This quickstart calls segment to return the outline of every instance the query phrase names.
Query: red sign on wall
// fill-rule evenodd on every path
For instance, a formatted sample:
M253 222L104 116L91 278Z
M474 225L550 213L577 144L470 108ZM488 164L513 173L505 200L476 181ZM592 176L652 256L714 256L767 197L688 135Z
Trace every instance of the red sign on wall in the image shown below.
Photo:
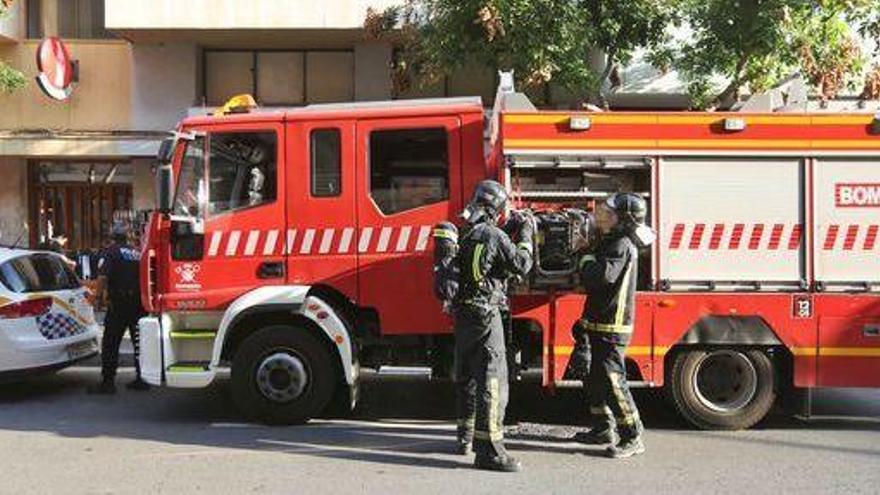
M43 92L51 98L62 101L66 100L72 92L72 85L74 77L74 64L64 43L56 37L49 37L39 44L36 55L36 61L39 74L36 79Z

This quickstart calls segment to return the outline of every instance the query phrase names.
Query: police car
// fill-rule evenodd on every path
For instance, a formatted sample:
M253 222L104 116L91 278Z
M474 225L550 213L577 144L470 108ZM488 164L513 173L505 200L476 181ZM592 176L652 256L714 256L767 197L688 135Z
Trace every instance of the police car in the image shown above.
M98 327L92 307L86 297L87 292L59 254L48 252L0 247L0 381L7 381L37 372L57 370L97 354Z

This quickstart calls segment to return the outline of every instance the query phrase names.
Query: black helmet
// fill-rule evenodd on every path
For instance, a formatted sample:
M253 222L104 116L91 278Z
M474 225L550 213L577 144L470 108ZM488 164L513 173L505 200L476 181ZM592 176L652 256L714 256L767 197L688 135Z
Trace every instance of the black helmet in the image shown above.
M473 224L490 219L494 220L503 212L508 201L508 194L501 184L493 180L483 180L477 186L470 201L464 210L461 215L468 223Z
M633 227L645 224L647 209L647 204L643 198L633 193L616 193L606 199L605 204L607 207L616 213L620 222L622 227Z
M435 244L434 245L435 263L442 259L452 258L457 254L458 231L455 225L450 222L444 221L434 226L433 236Z

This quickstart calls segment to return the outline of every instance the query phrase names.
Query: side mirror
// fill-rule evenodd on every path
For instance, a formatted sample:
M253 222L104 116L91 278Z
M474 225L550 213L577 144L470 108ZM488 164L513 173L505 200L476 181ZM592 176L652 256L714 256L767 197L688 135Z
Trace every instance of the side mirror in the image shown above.
M171 162L173 157L175 140L172 138L167 138L162 140L159 149L157 153L157 159L161 165L163 164Z
M173 170L170 162L161 162L157 172L157 208L160 213L167 214L171 212L173 207Z

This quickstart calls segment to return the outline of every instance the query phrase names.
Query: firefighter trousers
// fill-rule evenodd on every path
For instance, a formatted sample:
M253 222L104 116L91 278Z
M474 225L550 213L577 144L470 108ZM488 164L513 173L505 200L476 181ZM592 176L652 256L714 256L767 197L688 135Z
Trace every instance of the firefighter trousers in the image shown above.
M124 335L127 330L134 349L134 364L137 377L141 376L139 360L139 340L138 321L142 315L139 305L111 304L105 317L101 356L103 380L109 382L115 379L119 361L119 350Z
M455 378L459 441L473 441L475 454L482 457L505 456L506 452L503 445L503 425L508 398L508 374L503 324L500 312L497 308L485 308L465 307L455 312L456 341L455 350Z
M585 384L589 403L592 430L599 432L616 427L618 434L623 441L638 437L644 429L635 403L630 392L626 377L625 361L624 357L626 345L610 342L603 337L588 333L590 370Z

